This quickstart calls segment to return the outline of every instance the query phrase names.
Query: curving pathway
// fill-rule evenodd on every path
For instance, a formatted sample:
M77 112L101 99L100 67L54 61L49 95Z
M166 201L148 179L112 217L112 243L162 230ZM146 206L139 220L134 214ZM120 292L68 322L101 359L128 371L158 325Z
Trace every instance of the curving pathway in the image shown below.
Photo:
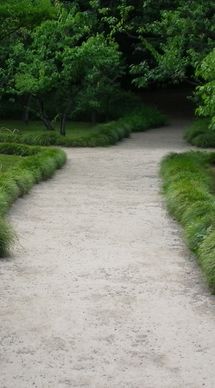
M11 211L10 219L20 237L11 260L0 261L0 388L65 388L69 387L112 388L215 388L215 312L214 297L210 296L198 267L183 243L179 227L168 216L160 194L159 163L162 157L172 151L181 151L187 149L182 140L181 128L186 124L175 122L173 126L133 135L131 139L111 148L83 149L67 149L68 163L49 183L41 184L34 188L29 196L18 200Z

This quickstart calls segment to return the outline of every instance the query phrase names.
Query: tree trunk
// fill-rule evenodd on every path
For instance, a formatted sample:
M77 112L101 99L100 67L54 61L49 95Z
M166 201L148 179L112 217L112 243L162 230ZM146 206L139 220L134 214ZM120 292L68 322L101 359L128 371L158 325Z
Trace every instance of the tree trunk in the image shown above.
M66 134L66 114L65 112L61 114L60 117L60 134L63 136L67 135Z
M48 130L53 131L54 129L53 125L52 124L45 111L44 104L43 100L39 98L38 99L40 111L40 117L42 121L47 129Z
M26 101L23 114L23 120L26 125L29 123L30 109L31 95L28 95Z

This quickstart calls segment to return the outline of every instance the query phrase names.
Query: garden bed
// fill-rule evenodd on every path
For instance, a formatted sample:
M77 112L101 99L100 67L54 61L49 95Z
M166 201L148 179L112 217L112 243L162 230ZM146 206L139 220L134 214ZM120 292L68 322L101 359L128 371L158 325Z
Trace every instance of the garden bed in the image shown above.
M56 169L60 168L66 161L66 155L61 149L34 147L24 145L9 143L0 143L0 163L2 167L0 171L0 258L6 255L14 239L14 234L11 228L5 219L5 216L12 203L19 197L29 192L33 185L52 176Z
M185 134L185 140L189 142L191 144L198 147L207 148L215 148L215 131L209 128L209 120L205 119L197 119L199 120L195 120L192 124L187 130Z
M215 294L215 194L214 173L215 153L188 152L183 154L171 154L163 160L161 167L161 175L163 179L163 189L169 211L174 217L178 221L182 224L186 240L189 247L196 256L201 267L205 275L210 288Z

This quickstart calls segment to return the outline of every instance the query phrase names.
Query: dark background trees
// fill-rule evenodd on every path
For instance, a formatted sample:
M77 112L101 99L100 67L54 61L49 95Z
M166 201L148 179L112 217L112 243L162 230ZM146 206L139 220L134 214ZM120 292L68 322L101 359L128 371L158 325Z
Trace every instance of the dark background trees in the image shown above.
M40 99L39 115L51 130L49 114L45 112L45 104L60 109L52 109L51 115L62 119L61 129L66 116L71 116L71 112L91 111L94 118L98 113L104 117L106 108L111 102L111 95L119 92L119 86L128 90L133 89L170 87L187 84L195 86L207 83L207 74L214 72L207 69L212 65L214 56L215 20L215 1L193 0L116 0L112 1L98 0L52 1L48 0L2 0L0 7L0 40L1 44L0 59L0 90L2 105L4 101L11 102L11 109L21 101L26 108L24 112L36 111L38 104L38 94ZM196 96L197 102L203 99L203 92L210 96L214 94L214 84L210 74L210 88L198 89ZM81 49L90 42L97 39L98 49L94 46L80 58ZM102 52L99 48L101 40L106 46L106 64ZM203 110L211 115L211 108ZM202 106L208 103L205 98ZM65 20L70 20L70 24L66 24ZM204 60L209 55L210 60ZM201 108L197 111L202 114Z

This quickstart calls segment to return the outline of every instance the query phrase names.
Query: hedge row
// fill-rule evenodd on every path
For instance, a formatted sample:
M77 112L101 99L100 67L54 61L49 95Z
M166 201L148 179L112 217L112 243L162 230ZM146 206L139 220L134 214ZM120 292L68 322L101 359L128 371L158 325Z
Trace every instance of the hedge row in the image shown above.
M137 109L132 109L132 112L128 113L118 120L98 125L95 129L78 136L70 135L62 136L54 131L45 131L42 133L34 133L26 130L20 133L19 132L13 133L0 131L0 142L14 142L32 145L38 145L43 146L56 145L68 147L91 147L112 145L124 138L129 136L131 132L144 131L147 129L160 126L166 124L166 117L155 108L151 107L141 106Z
M19 197L29 192L33 185L52 176L56 169L60 168L66 161L66 154L60 149L33 147L25 145L6 143L0 143L0 154L6 154L23 156L23 159L17 165L3 173L0 174L0 258L6 255L10 246L14 239L14 234L4 217L11 204Z
M191 144L198 147L207 148L214 148L215 146L215 132L211 129L209 129L209 120L205 119L198 119L200 120L195 120L192 124L187 130L185 134L185 139Z
M196 255L203 271L206 276L209 285L213 293L215 293L215 201L214 188L215 176L212 167L215 162L215 153L188 152L183 154L172 154L163 160L161 167L161 175L163 179L163 188L167 203L168 208L170 212L183 226L186 239L189 247Z

